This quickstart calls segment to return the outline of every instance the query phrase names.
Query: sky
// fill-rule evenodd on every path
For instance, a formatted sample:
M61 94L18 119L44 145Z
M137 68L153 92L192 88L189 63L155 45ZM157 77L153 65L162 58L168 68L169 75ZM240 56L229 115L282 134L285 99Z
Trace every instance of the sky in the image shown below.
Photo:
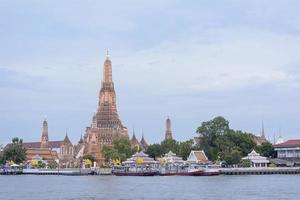
M236 0L122 0L116 1L82 0L43 0L0 0L0 143L5 144L15 137L19 137L26 141L40 141L42 124L45 115L49 121L49 140L62 140L67 132L71 140L76 143L91 123L92 116L97 108L105 51L109 50L112 63L118 110L121 119L131 135L133 127L139 140L143 132L148 143L159 143L164 137L166 117L171 116L173 136L176 140L186 140L196 136L196 128L204 121L210 120L217 116L222 116L229 120L231 128L260 135L263 120L266 134L272 140L280 135L287 139L300 138L300 105L300 14L300 0L254 0L250 1Z

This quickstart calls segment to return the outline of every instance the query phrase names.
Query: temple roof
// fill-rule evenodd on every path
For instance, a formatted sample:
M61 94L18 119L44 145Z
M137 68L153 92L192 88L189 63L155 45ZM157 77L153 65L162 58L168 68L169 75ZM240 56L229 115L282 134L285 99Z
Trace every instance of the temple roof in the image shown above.
M254 163L269 163L269 162L266 157L260 156L260 154L259 154L254 150L252 150L248 155L248 156L241 158L244 160L250 160Z
M135 135L135 133L133 130L133 134L131 140L130 139L131 146L139 146L139 143Z
M41 146L41 142L26 142L28 143L23 143L23 146L28 149L31 148L40 148ZM49 148L60 148L60 147L63 143L63 141L49 141L48 144Z
M69 138L68 137L67 132L64 139L64 143L67 144L72 144Z
M207 156L206 157L205 152L201 150L202 151L191 151L187 161L190 162L198 162L205 163L209 162Z
M32 149L28 149L26 152L26 156L27 160L32 160L32 159L37 157L38 156L42 157L43 160L57 160L58 158L57 152L56 151L52 151L49 149L33 148Z
M144 140L144 135L143 133L140 143L143 149L145 149L149 146L148 145L145 139Z

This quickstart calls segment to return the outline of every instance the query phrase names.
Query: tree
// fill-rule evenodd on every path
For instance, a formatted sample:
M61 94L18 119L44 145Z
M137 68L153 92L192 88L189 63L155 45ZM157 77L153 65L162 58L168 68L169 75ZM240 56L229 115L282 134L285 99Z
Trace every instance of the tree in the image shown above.
M57 167L57 163L55 161L51 160L49 160L47 164L47 166L51 169L56 169Z
M133 148L132 150L131 145L128 139L124 138L118 138L120 139L116 139L113 143L113 148L119 153L120 157L123 157L123 159L121 158L122 161L131 156L132 156L133 152Z
M23 146L23 142L22 139L17 138L13 138L12 140L12 144L9 145L3 152L3 158L2 158L4 161L9 160L11 160L15 163L21 163L26 160L26 150Z
M178 147L179 145L178 150L178 156L182 157L185 161L186 160L190 153L193 148L193 144L194 144L193 140L187 140L189 141L179 142Z
M197 128L197 132L199 135L199 139L196 145L198 149L204 150L209 159L213 161L219 160L223 160L227 162L227 164L238 164L242 156L246 155L252 150L256 148L256 144L254 141L254 135L237 130L230 129L229 122L225 118L221 117L217 117L212 120L202 123L200 127Z
M155 159L162 156L164 153L164 152L161 145L159 144L151 144L153 145L149 145L146 151L146 155L147 154L151 157Z
M177 154L179 150L179 146L177 141L173 139L167 139L169 140L165 140L161 142L161 146L163 154L165 154L169 152L169 151L173 151L172 152Z
M243 160L241 160L240 165L240 166L245 168L250 167L251 167L251 161L247 159Z
M139 149L135 148L131 148L131 145L128 139L124 138L118 138L120 139L116 139L113 143L112 146L103 146L102 151L104 157L106 162L108 162L113 159L120 159L118 160L123 161L125 160L134 154Z
M206 122L202 122L201 126L197 128L197 131L196 131L199 135L199 141L198 148L201 147L205 152L210 160L216 160L218 159L218 155L219 149L218 139L227 132L229 131L229 122L224 118L220 116L218 117L217 117L212 120Z
M234 149L233 150L229 152L224 155L224 160L228 165L232 165L237 164L240 162L242 156L241 151L236 148Z
M275 152L273 146L270 142L263 142L259 147L258 145L257 150L260 154L261 155L267 157L275 157Z
M119 159L120 156L119 155L118 151L112 147L108 146L103 146L102 151L103 155L105 159L105 162L109 162L112 159Z

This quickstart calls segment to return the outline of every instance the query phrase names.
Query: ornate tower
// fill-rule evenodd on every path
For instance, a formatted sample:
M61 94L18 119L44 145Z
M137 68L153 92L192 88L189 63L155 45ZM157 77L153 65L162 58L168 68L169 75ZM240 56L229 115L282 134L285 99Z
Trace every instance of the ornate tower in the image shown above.
M130 142L132 148L133 148L137 147L139 151L140 145L136 137L135 132L133 129L133 134L131 139Z
M146 151L148 147L148 143L146 141L144 137L144 133L142 130L142 137L140 142L140 146L143 151Z
M165 140L173 139L172 138L172 134L171 125L171 121L169 117L168 117L166 121L166 127L165 136Z
M48 135L48 125L46 117L43 122L42 136L41 141L41 148L49 148L49 143L48 145L49 140Z
M91 127L87 127L86 131L85 140L86 145L85 152L86 154L90 154L94 156L98 162L104 161L101 151L103 145L111 145L115 138L124 137L128 138L127 128L123 126L118 114L117 110L116 101L116 94L114 88L114 84L112 78L112 64L107 51L106 59L104 63L103 70L103 79L101 84L101 88L99 94L99 99L97 111L94 115L92 121Z

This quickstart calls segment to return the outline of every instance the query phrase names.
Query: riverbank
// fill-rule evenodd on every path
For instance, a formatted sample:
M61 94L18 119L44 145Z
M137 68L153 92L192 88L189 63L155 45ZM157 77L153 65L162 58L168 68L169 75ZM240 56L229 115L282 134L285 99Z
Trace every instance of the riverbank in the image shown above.
M112 175L111 170L110 168L100 168L96 170L72 168L73 169L23 169L22 171L18 170L18 171L9 170L5 171L6 172L1 171L0 175L55 175L76 176L85 176L96 175L100 176L105 175ZM220 175L262 175L283 174L300 174L300 168L298 167L280 167L276 168L220 168Z

